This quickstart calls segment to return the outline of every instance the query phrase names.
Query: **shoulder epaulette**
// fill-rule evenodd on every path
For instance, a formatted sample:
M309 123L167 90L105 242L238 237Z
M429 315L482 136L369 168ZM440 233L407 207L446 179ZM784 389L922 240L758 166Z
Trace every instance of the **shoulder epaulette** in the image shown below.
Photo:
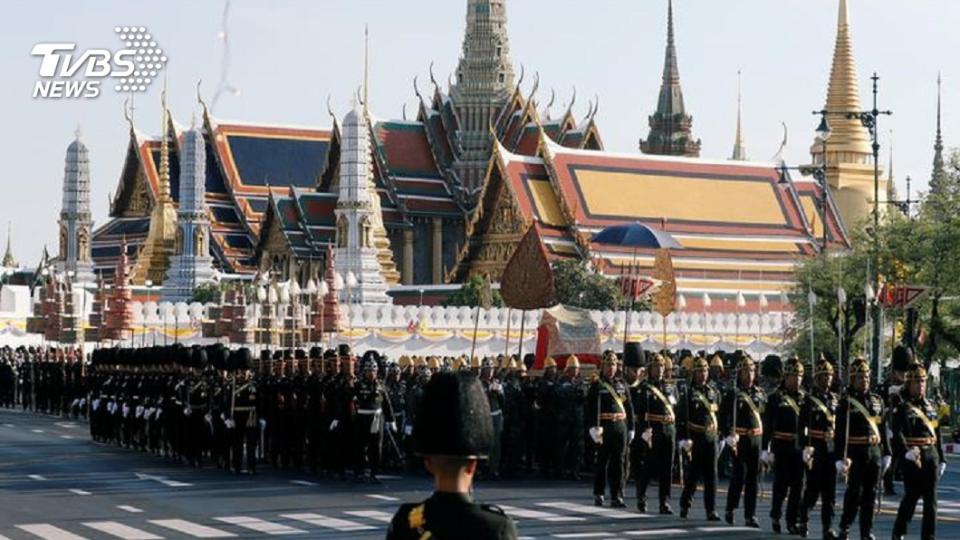
M507 514L499 506L488 504L481 504L480 507L485 511L493 513L504 516Z

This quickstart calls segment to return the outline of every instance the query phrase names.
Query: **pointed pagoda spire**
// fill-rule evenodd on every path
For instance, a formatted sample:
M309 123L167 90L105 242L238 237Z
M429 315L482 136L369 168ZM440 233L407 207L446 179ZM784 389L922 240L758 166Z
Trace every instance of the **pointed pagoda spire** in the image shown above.
M852 42L849 19L848 0L839 0L839 9L836 38L826 102L824 109L831 113L830 120L831 134L827 144L827 163L852 163L867 164L872 161L872 153L868 132L859 119L846 117L843 113L862 110L861 105L857 71ZM823 145L816 139L810 149L816 163L822 162Z
M647 140L640 140L640 150L648 154L700 157L700 140L693 140L692 131L692 117L686 113L680 81L675 39L672 0L668 0L667 31L667 41L661 86L656 112L649 117L650 131Z
M5 252L2 261L2 267L12 268L17 266L17 262L13 256L11 247L12 229L12 224L8 221L8 232Z
M165 75L164 80L164 85L161 96L162 104L162 115L161 138L160 160L158 173L159 175L159 187L158 200L164 202L171 201L170 174L169 160L168 127L168 120L169 122L167 103L167 84Z
M934 149L935 151L933 163L933 168L930 185L931 194L942 190L942 179L945 172L943 153L944 148L942 134L941 115L942 111L941 106L941 96L942 78L938 72L937 85L937 106L936 133Z
M742 96L741 71L738 69L738 82L737 105L737 117L735 141L733 151L731 156L731 160L740 161L747 161L746 151L742 131Z

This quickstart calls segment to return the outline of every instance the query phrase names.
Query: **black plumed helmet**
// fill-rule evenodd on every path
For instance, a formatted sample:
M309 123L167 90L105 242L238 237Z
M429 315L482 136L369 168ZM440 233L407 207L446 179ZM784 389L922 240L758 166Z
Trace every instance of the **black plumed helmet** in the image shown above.
M780 356L771 354L766 356L761 364L761 374L764 376L774 378L778 378L782 375L783 369L783 362Z
M624 347L623 360L623 365L626 367L632 367L637 368L641 367L645 364L643 351L639 342L627 342Z
M243 370L254 370L254 364L253 355L250 349L246 347L240 347L236 352L238 369Z
M322 348L316 346L312 346L309 351L309 359L320 359L323 354Z
M350 356L352 353L351 348L349 344L340 344L337 349L338 355L339 357Z
M302 360L307 358L307 355L305 350L297 348L294 353L294 358L298 360Z
M426 386L419 405L416 424L413 433L416 453L423 455L436 455L480 459L486 459L493 445L494 433L488 400L476 375L462 371L457 373L445 372L434 374Z
M202 348L198 346L191 348L191 363L192 367L199 369L204 369L208 364L208 357L206 351Z
M899 371L908 371L914 362L914 357L912 351L907 347L902 344L899 344L894 347L892 358L892 365L894 370Z

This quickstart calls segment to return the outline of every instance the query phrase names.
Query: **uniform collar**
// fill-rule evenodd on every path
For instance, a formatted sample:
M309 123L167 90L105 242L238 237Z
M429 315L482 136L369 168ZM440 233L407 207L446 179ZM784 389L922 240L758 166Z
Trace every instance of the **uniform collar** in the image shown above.
M457 492L447 492L435 491L430 498L431 501L446 504L456 504L461 503L472 504L473 502L472 498L469 493Z

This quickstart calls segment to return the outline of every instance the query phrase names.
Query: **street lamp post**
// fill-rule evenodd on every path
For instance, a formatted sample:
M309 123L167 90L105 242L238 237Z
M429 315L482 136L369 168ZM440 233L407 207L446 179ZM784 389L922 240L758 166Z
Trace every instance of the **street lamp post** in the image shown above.
M826 111L820 111L814 114L821 114L821 121L816 130L821 143L822 153L821 163L817 166L787 167L785 162L780 164L778 185L786 185L792 182L788 171L795 170L806 176L812 176L820 189L820 196L816 202L820 213L822 229L821 252L826 252L828 245L827 209L828 205L827 164L826 158L827 154L827 143L832 131L828 121Z

